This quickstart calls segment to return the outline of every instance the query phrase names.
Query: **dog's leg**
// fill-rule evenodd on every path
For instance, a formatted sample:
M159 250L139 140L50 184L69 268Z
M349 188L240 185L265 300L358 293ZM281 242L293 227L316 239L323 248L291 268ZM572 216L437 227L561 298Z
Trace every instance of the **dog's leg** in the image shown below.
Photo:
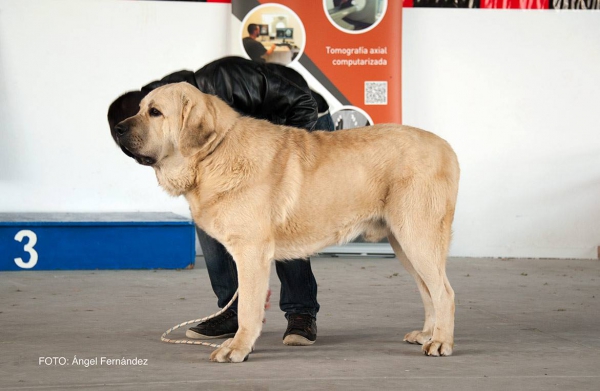
M421 243L415 243L416 248L411 248L411 246L403 246L409 260L430 293L433 306L435 313L435 322L431 339L423 344L423 352L428 355L435 356L448 356L452 354L453 346L454 322L454 292L451 287L446 276L445 269L445 256L435 249L436 245L435 243L421 241Z
M454 345L454 293L446 275L446 255L444 246L432 228L428 233L426 229L419 229L408 235L402 237L400 243L414 269L422 280L429 291L435 314L435 322L431 339L423 344L423 352L429 356L451 356Z
M264 313L264 306L269 284L270 267L272 262L273 244L259 247L255 246L246 246L242 249L236 247L235 251L230 251L235 260L238 271L239 290L238 315L238 330L233 339L227 341L219 348L212 352L209 360L220 362L241 362L246 360L251 352L255 343L261 332Z
M423 351L426 355L435 356L448 356L452 354L454 339L454 292L448 281L445 270L446 259L450 238L450 227L453 215L453 209L448 209L441 219L428 208L415 207L409 214L404 216L403 224L392 227L392 232L400 244L413 268L425 285L430 295L434 311L434 324L431 339L423 344Z
M410 343L423 345L431 339L435 322L435 313L431 296L427 287L408 259L397 240L393 235L389 235L388 239L397 257L408 272L414 279L417 284L424 305L425 315L425 322L422 330L415 330L406 334L403 340Z

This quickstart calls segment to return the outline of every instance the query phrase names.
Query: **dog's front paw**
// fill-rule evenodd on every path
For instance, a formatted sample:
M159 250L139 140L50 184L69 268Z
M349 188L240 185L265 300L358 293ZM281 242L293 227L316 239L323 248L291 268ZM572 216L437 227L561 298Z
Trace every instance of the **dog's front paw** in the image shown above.
M252 349L248 349L235 347L234 348L233 339L229 339L223 343L220 347L213 351L210 357L210 361L221 362L226 362L237 363L246 361Z
M424 344L422 349L425 355L432 356L448 356L452 355L453 347L453 342L444 342L440 341L430 340Z
M431 338L432 336L431 332L425 332L417 330L415 330L405 335L403 341L413 344L418 344L423 345L428 342Z
M226 340L219 346L222 347L229 347L232 343L234 338L230 338Z

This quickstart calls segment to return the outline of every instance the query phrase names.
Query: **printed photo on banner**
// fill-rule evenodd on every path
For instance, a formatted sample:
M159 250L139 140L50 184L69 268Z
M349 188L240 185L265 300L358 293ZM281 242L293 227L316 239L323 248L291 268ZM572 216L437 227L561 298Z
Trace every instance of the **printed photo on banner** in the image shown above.
M298 59L302 54L306 42L304 25L296 13L286 6L271 3L259 6L250 11L242 22L242 26L239 37L246 53L249 58L257 62L264 62L288 65Z
M334 125L335 130L348 129L358 128L373 125L373 122L369 115L363 110L357 107L353 106L344 106L332 113L332 118Z
M366 32L375 27L384 16L387 6L387 0L324 0L323 5L324 5L326 14L331 23L337 28L344 32L357 34Z

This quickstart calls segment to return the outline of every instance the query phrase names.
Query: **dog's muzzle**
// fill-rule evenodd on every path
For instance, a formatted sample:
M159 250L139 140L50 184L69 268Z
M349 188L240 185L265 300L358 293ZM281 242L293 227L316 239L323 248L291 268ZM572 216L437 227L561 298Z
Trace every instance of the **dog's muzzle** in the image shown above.
M148 166L152 166L156 163L156 159L151 157L142 155L137 153L130 148L127 144L127 139L130 129L127 123L121 122L115 126L114 130L115 140L120 148L127 156L131 157L136 160L139 164Z

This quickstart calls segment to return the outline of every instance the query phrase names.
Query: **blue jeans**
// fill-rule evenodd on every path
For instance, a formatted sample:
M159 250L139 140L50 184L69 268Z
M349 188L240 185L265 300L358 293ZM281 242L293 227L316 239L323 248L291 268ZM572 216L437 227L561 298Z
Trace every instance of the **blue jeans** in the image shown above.
M319 117L315 125L314 130L319 130L334 131L335 127L334 126L333 120L330 114L328 113Z
M316 318L320 306L317 300L317 284L311 268L310 258L276 262L276 271L281 282L280 299L280 308L287 316L291 314L308 314ZM223 245L196 226L198 237L204 256L212 288L218 299L218 307L222 308L230 301L238 287L237 271L234 260ZM326 114L319 118L314 129L332 131L334 127L333 121L330 115ZM237 312L237 299L230 308Z
M284 262L276 262L276 271L281 282L280 299L280 308L286 315L293 314L309 314L315 317L320 307L317 301L317 284L311 269L310 260L298 259ZM196 226L199 240L204 256L211 284L218 300L218 305L221 309L230 301L238 287L237 271L234 260L223 245ZM229 307L237 312L238 299Z

